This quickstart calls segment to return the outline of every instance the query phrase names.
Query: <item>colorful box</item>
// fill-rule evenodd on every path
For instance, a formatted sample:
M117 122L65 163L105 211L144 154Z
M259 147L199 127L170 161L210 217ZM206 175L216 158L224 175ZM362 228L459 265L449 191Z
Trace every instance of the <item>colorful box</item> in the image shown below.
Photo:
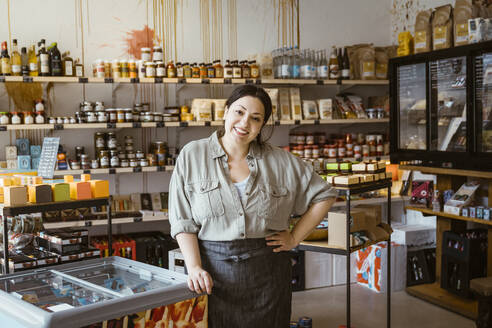
M53 194L51 186L47 184L39 184L35 185L30 185L28 188L29 198L29 202L32 203L41 203L52 202L53 200Z
M36 170L39 168L40 158L32 158L31 156L31 169Z
M5 148L6 154L6 158L7 160L12 159L14 159L14 161L17 157L17 147L15 146L6 146Z
M4 202L5 206L18 206L25 205L27 202L27 188L24 186L10 186L8 187L4 187Z
M89 174L81 174L80 177L81 181L84 182L89 182L91 179L91 175Z
M8 159L7 162L7 169L17 169L18 165L17 159Z
M72 175L64 175L64 181L65 183L69 183L74 182L74 179Z
M105 180L91 180L90 183L91 184L92 196L94 198L98 198L109 197L109 181Z
M16 139L17 153L17 155L30 155L30 144L29 139L25 138L18 138L20 139Z
M29 155L20 155L17 157L18 165L18 169L29 170L31 169L31 156Z
M92 197L91 184L88 182L71 182L70 185L70 198L73 200L78 200L89 199Z
M41 154L42 149L40 145L30 145L30 154L32 158L38 158L42 155Z
M52 189L53 197L53 201L56 202L65 201L69 201L70 199L70 185L66 183L56 183L51 185Z

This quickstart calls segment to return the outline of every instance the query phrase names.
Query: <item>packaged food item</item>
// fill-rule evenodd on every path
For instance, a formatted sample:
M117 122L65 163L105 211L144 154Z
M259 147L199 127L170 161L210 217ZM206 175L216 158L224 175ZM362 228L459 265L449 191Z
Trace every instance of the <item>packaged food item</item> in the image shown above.
M192 102L192 113L198 122L199 121L211 121L212 119L212 99L194 99Z
M473 15L474 13L472 0L456 0L454 10L454 45L456 46L465 45L469 43L468 28L468 20L475 17Z
M227 99L213 99L214 109L214 121L220 121L224 119L224 116L226 104Z
M424 10L417 13L415 24L415 53L427 52L432 50L432 9L428 10Z
M350 95L346 96L346 102L351 110L352 112L356 114L357 118L362 119L366 119L368 118L364 108L362 98L358 96L353 95Z
M300 89L298 88L289 88L290 99L291 107L291 111L292 109L291 115L292 119L296 120L300 120L302 119L301 100L300 93Z
M453 40L452 36L453 28L453 9L451 5L445 5L435 9L432 21L433 35L433 50L445 49L453 46Z
M289 93L289 89L285 88L278 88L279 92L280 112L280 120L290 120L291 118L290 108Z
M372 46L369 46L358 49L357 54L359 61L359 65L360 79L365 80L371 80L375 79L375 70L376 66L375 51Z
M302 101L303 107L303 111L304 119L313 120L313 119L317 119L319 118L317 109L316 102L312 100L304 100Z
M278 118L278 109L277 111L278 105L278 96L279 90L275 88L266 88L264 89L270 97L272 104L272 114L273 120L277 120Z
M351 46L347 47L347 51L349 59L350 75L350 79L360 79L359 60L357 54L358 49L372 45L368 44L358 44Z
M414 53L414 41L413 37L409 31L403 31L405 32L400 32L398 35L398 43L399 45L397 51L397 55L400 56L405 56L410 55Z
M320 99L316 102L318 102L318 106L320 119L332 119L332 99Z
M385 48L381 47L376 47L375 50L375 59L376 65L375 69L376 79L380 80L384 80L388 78L388 63L389 59L387 54Z
M487 20L483 18L474 18L468 20L469 43L475 43L482 42L486 40L487 40L487 34L489 27L490 24L488 24ZM492 29L492 26L489 28Z

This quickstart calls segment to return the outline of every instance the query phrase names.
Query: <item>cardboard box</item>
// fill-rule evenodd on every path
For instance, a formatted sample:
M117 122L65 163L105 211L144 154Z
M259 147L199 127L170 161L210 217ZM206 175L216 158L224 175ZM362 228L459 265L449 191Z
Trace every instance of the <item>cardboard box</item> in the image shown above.
M30 155L30 144L29 139L25 138L18 138L20 139L16 139L17 153L17 155Z
M28 186L29 202L32 203L41 203L52 202L53 200L52 189L50 185L46 184L38 184L36 185L32 185Z
M476 191L480 185L477 181L468 182L463 184L458 191L454 194L452 198L445 203L444 208L444 212L456 215L460 215L462 207L470 204Z
M17 157L18 165L18 169L29 170L31 169L31 156L29 155L20 155Z
M17 159L8 159L7 162L7 169L17 169L18 165Z
M346 212L328 212L328 244L333 246L345 248L346 246ZM351 209L351 219L350 232L353 232L367 230L371 227L370 222L365 219L365 214L363 210Z
M406 245L407 247L414 246L419 246L432 245L436 243L436 228L431 226L421 225L393 225L392 227L394 231L391 236L392 241L399 244Z
M355 252L356 256L356 261L357 283L377 292L386 292L387 286L387 242L382 242L377 244ZM391 292L403 290L406 286L406 256L407 254L405 246L391 243Z
M300 89L298 88L289 88L291 106L292 112L291 111L291 116L293 120L302 120L303 116L302 115L302 109L301 104Z
M73 200L78 200L91 199L92 195L91 185L90 182L71 182L70 185L70 198Z
M53 197L53 201L56 202L65 201L69 201L70 199L70 188L69 184L65 183L56 183L51 185L52 189Z
M95 198L109 197L109 182L106 180L92 180L90 181L92 193L92 197Z
M160 211L162 208L161 197L160 193L152 193L151 195L152 207L153 211Z
M30 154L32 158L39 158L41 155L41 151L42 149L40 145L31 145L30 148Z
M178 249L170 250L168 254L169 254L169 270L172 271L181 273L186 274L187 272L185 265L184 257L179 248Z
M347 284L346 274L347 270L346 271L347 257L343 255L333 255L332 258L333 264L332 269L333 285ZM351 283L356 282L356 252L353 252L350 257L350 279Z
M316 252L305 251L305 289L318 288L323 287L327 287L332 286L333 282L333 254L328 254Z
M381 240L386 239L388 238L389 234L386 230L381 227L377 226L371 228L369 228L366 233L368 238L373 241Z
M382 210L381 205L379 205L359 204L361 205L357 205L353 208L364 211L366 218L371 226L375 226L379 225L382 221Z
M39 168L40 158L31 158L31 169L36 170Z
M5 206L18 206L25 205L27 202L27 188L24 186L10 186L8 187L4 187L4 202Z
M15 160L17 157L17 147L15 146L6 146L5 149L6 154L6 158L7 160L11 159Z

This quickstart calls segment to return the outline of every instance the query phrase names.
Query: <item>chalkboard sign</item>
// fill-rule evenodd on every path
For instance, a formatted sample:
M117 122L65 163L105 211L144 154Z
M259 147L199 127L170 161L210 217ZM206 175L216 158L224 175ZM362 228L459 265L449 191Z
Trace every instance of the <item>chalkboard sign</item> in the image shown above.
M38 176L49 179L53 178L54 174L55 165L56 165L57 156L59 145L60 137L45 137L43 141L42 149L41 154L40 161L38 169Z

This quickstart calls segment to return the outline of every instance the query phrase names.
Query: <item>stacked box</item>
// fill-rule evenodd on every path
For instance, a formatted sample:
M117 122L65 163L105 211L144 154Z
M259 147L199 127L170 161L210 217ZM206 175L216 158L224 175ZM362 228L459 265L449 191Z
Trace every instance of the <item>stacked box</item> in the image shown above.
M88 248L88 231L84 229L55 229L57 230L43 231L38 234L37 239L38 245L44 249L62 255L69 255L80 252Z

